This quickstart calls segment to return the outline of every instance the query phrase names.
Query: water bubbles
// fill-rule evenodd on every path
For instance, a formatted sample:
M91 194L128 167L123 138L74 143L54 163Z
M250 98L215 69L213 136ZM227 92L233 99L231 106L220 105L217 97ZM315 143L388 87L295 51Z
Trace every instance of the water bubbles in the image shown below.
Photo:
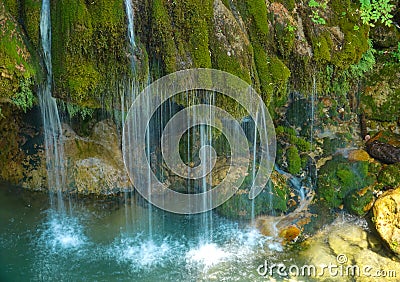
M121 264L128 264L133 272L137 272L145 270L149 271L158 267L162 267L174 260L177 255L183 247L179 241L175 241L168 238L160 239L162 238L151 239L147 238L141 234L131 237L127 235L121 235L121 237L116 239L107 251L108 255Z
M78 219L74 217L70 217L55 213L49 214L49 220L43 224L43 231L40 242L41 241L49 248L54 252L61 252L70 249L76 250L83 246L87 241L87 239L83 232L83 227L79 223Z
M229 258L232 255L219 247L214 243L207 243L202 245L197 248L189 250L186 255L186 259L189 264L193 263L202 264L207 268Z

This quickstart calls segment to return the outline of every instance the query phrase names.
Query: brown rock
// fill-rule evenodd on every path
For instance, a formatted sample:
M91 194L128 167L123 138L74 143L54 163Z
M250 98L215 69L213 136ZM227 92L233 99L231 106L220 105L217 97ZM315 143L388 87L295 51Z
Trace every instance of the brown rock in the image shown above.
M385 143L377 141L371 141L373 142L368 142L367 146L367 150L370 155L374 158L379 160L384 163L389 164L399 163L400 161L400 147L398 147Z

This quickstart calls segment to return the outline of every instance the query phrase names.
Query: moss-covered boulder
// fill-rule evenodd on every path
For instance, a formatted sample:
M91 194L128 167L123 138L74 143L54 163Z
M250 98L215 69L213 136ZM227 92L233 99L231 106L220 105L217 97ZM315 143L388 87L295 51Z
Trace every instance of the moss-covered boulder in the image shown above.
M378 178L379 183L386 189L392 189L399 186L400 184L400 163L389 165L388 165L383 168L379 173Z
M254 199L254 203L249 198L249 191L251 187L251 177L246 177L244 182L239 190L227 201L217 208L217 212L225 217L239 219L250 219L252 214L252 206L254 205L254 216L258 216L263 214L278 213L286 212L289 207L288 203L290 198L290 191L288 182L286 177L275 171L274 170L268 183L261 193Z
M356 215L362 216L366 214L372 207L375 200L372 187L365 187L364 189L358 190L354 190L347 195L344 200L344 207L350 212Z
M374 216L373 221L376 229L381 237L387 244L390 249L400 257L400 212L400 186L397 189L389 191L381 195L375 203L373 209Z
M332 160L328 160L320 169L318 174L317 197L326 203L330 208L337 208L343 204L347 195L351 200L353 196L360 195L360 196L365 195L361 191L366 187L374 183L374 175L369 174L369 162L350 162L342 156L334 156ZM353 210L351 205L349 200L350 210ZM360 208L355 207L354 210L358 210ZM353 194L358 192L360 194Z

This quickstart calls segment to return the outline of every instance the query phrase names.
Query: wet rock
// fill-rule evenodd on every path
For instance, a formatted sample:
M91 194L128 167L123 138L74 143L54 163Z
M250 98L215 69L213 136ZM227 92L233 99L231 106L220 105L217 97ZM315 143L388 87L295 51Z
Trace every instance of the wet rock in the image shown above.
M280 237L284 240L283 243L284 244L289 243L296 240L300 234L301 232L301 231L297 226L293 225L290 226L281 230L279 234L279 238Z
M388 165L383 168L379 173L378 178L379 183L383 186L384 189L392 189L400 185L400 163L389 165Z
M95 124L89 137L85 138L78 135L67 125L63 123L64 147L64 153L66 160L67 189L70 191L76 191L81 194L110 194L129 189L131 185L123 161L122 153L119 146L119 141L116 128L113 122L109 120L104 120Z
M348 152L348 160L351 161L371 161L372 159L369 154L365 151L361 149L355 149L357 150L352 150Z
M386 63L390 58L382 56L384 57L378 59L378 63L375 64L373 70L366 75L366 85L364 90L361 94L361 108L364 112L366 119L382 122L393 122L398 121L399 117L400 101L399 97L400 89L400 63Z
M359 190L355 190L351 192L345 197L344 204L345 208L350 212L357 215L362 216L366 214L372 207L374 203L375 200L373 192L373 188L372 186L368 186L363 189Z
M279 213L288 211L288 202L290 197L288 179L276 171L273 171L271 175L270 180L259 195L254 199L254 212L255 216L271 213L273 211ZM251 175L247 175L242 185L235 194L227 201L217 208L217 210L220 214L229 218L251 219L252 203L249 197L249 193L252 182ZM218 176L218 171L224 172L223 166L221 166L221 170L216 169ZM216 165L217 169L220 165ZM270 204L265 203L272 203Z
M345 219L337 219L336 221L302 243L304 249L300 254L300 259L310 265L315 265L322 275L315 277L315 281L397 281L395 277L389 277L389 273L400 272L400 265L398 261L392 259L381 247L379 239L365 229L366 222L360 221L358 223ZM339 275L329 274L329 271L322 272L317 266L326 265L343 266L343 275ZM388 275L384 278L376 276L377 271L385 271Z
M124 189L128 180L122 172L116 167L110 164L105 160L97 158L88 158L81 160L77 160L74 167L73 180L78 193L83 194L112 194L120 191Z
M381 195L375 203L373 208L374 220L375 227L381 237L387 244L392 251L399 256L400 254L400 186L397 189L389 191Z
M344 204L345 199L350 195L355 196L357 205L353 210L359 210L358 203L360 197L364 195L362 192L365 188L371 185L375 182L375 176L369 172L369 163L364 161L356 162L350 162L342 156L334 156L332 160L327 161L319 170L318 177L317 196L327 204L331 208L337 208ZM365 205L369 202L369 199L364 199ZM371 194L367 194L368 198Z
M390 164L399 163L400 161L400 147L398 147L385 143L384 143L377 141L372 141L367 144L367 150L370 155L375 158L383 162L383 163Z

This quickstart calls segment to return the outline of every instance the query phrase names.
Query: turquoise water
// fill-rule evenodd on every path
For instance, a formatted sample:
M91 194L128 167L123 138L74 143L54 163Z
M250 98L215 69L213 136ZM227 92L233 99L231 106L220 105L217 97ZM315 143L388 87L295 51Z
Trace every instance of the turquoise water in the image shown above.
M146 204L140 200L129 200L127 205L124 200L112 201L80 199L66 202L68 210L64 216L49 207L48 195L21 190L4 184L0 184L0 281L249 281L266 280L257 274L256 268L267 258L282 259L281 245L270 238L262 236L246 222L241 223L229 221L213 214L208 237L205 237L201 216L186 216L173 214L153 209L150 229ZM152 230L151 237L148 230Z

